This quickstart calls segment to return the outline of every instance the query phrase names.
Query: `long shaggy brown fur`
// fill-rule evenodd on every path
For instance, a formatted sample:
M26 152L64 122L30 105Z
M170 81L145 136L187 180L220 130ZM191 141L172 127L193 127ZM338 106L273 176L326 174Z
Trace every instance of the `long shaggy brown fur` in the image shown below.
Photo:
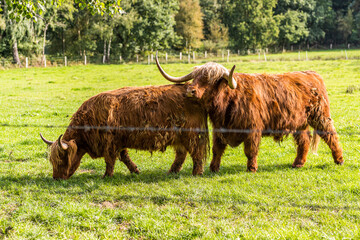
M61 141L69 146L65 151L56 141L51 147L50 160L53 164L54 178L68 178L76 171L83 155L87 153L93 158L105 157L106 171L104 176L112 176L115 162L117 157L126 164L131 172L139 172L136 166L128 156L127 148L154 151L165 151L168 146L174 146L176 153L175 161L168 172L179 172L189 151L194 163L193 170L194 175L202 174L209 139L207 132L207 113L196 100L185 97L187 85L174 85L139 87L128 87L101 93L85 101L72 117L70 125L64 134ZM171 128L181 128L188 129L188 131L172 131ZM70 157L69 152L74 152L76 146L76 153Z
M293 72L281 74L253 74L235 73L234 77L237 83L236 89L230 89L227 82L223 77L219 77L223 72L223 67L215 62L196 68L193 73L194 79L188 90L188 94L201 100L209 114L212 123L215 129L221 128L249 130L242 133L224 133L214 132L213 160L210 167L212 171L218 171L222 155L227 145L235 147L244 142L244 150L248 160L248 171L257 171L257 155L261 137L265 135L272 135L277 142L287 135L292 133L298 146L297 155L292 167L302 167L305 163L310 144L311 135L309 131L309 126L313 127L319 135L328 145L332 152L335 163L343 164L342 152L333 122L330 116L330 109L329 100L323 80L320 75L313 71Z

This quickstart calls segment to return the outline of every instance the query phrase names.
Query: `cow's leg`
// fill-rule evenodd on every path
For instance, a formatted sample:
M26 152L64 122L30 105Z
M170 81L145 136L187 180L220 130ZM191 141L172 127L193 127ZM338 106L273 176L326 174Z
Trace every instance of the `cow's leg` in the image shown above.
M106 168L105 175L104 173L103 178L105 178L107 176L112 177L113 175L114 167L116 159L116 155L112 154L107 154L103 157L105 158Z
M297 155L292 166L294 168L299 168L304 166L309 149L310 145L311 137L309 130L309 127L307 127L303 130L300 130L293 134L295 141L297 145Z
M177 149L176 147L176 154L175 159L171 167L168 172L169 173L178 173L180 171L185 160L187 155L187 153L186 149L182 147L178 147Z
M195 176L196 175L202 175L204 170L204 166L206 151L206 145L205 143L201 143L198 141L196 141L197 139L197 137L196 136L196 140L192 141L190 139L189 143L193 142L193 143L197 142L192 146L188 147L188 151L190 154L192 158L193 162L193 170L192 174Z
M221 138L216 135L218 134L213 134L213 146L212 150L213 156L210 166L210 170L213 172L218 172L220 167L221 159L222 156L225 150L227 145L222 142Z
M248 159L247 164L247 171L254 172L256 172L258 168L257 159L258 151L261 139L261 133L259 133L255 132L248 135L244 142L244 152Z
M342 153L342 149L340 146L337 133L332 121L330 118L326 118L328 119L323 123L318 125L315 129L320 137L324 140L329 147L331 149L333 158L335 163L338 164L342 165L344 161L343 158Z
M120 153L120 161L121 161L126 165L130 172L131 173L138 173L136 174L140 173L140 172L137 167L135 163L131 160L129 156L128 151L127 149L123 149Z

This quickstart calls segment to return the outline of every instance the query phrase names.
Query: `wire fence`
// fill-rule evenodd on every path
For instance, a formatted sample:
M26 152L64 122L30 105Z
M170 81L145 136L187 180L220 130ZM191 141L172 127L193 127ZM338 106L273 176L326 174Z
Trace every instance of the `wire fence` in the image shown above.
M255 62L278 61L300 61L323 60L349 60L360 59L360 51L355 49L343 49L312 51L290 51L282 53L270 53L265 49L258 49L254 51L239 51L221 50L214 52L200 51L171 53L165 52L159 52L159 58L162 63L166 64L174 63L195 64L213 61L225 63L226 62ZM48 67L96 64L155 64L155 52L147 52L137 54L131 57L124 58L120 55L116 56L112 54L109 58L104 55L62 56L55 56L45 55L45 57L22 57L20 60L20 66L25 68L32 67ZM20 67L12 59L1 58L0 61L0 67L5 68L9 68Z
M54 128L65 129L82 130L86 132L92 130L105 131L103 132L114 131L119 131L132 132L136 131L151 132L174 132L179 133L184 132L207 133L228 133L243 134L260 133L264 135L282 135L295 134L306 133L310 134L314 132L319 135L329 134L332 135L336 134L341 135L346 135L350 136L355 135L360 135L360 129L357 131L321 131L317 130L313 131L305 130L283 130L279 129L275 130L271 129L239 129L217 128L186 128L173 126L171 127L157 127L147 126L143 127L133 126L93 126L87 125L83 126L59 125L52 125L30 124L13 124L1 123L0 126L2 127L19 128Z

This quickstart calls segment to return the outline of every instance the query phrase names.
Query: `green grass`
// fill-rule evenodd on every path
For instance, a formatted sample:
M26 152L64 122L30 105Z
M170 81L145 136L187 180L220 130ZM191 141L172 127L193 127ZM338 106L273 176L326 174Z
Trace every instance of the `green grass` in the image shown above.
M123 164L117 161L114 178L100 179L106 169L103 159L83 158L82 164L73 177L66 181L52 181L52 168L46 157L46 146L39 137L39 131L49 139L53 140L63 133L70 118L84 100L99 92L126 86L134 86L168 84L161 77L154 65L136 65L78 66L63 68L36 68L0 71L0 183L0 239L175 239L335 239L360 239L360 91L345 93L349 86L360 86L360 60L339 60L334 61L240 62L225 64L228 69L235 63L238 71L249 73L259 72L276 73L301 70L314 70L320 73L325 80L331 102L331 110L344 152L345 165L339 167L334 164L329 149L321 142L318 156L309 154L308 161L303 169L292 169L291 164L295 156L295 146L291 137L279 145L269 138L263 138L259 155L259 169L256 174L246 173L246 158L243 153L243 146L226 149L219 174L210 173L208 159L203 177L191 177L192 161L188 156L182 171L177 175L166 175L175 156L171 148L162 154L131 150L130 155L142 172L138 175L131 175ZM188 73L194 65L182 64L170 64L162 66L171 74L177 76Z

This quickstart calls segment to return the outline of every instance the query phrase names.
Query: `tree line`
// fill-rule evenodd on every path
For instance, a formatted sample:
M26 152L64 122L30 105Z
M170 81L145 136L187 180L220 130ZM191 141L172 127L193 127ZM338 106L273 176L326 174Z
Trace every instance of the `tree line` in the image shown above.
M104 5L85 7L81 5L87 1L72 0L62 0L61 4L48 0L41 0L41 6L27 11L13 4L20 1L0 1L2 10L0 14L0 56L6 58L11 57L15 63L20 64L19 56L42 56L46 54L56 56L90 56L99 55L104 56L104 61L110 61L111 55L120 56L124 59L132 58L137 54L145 55L152 51L158 50L175 51L190 51L194 50L214 52L220 49L228 49L245 52L268 48L277 51L295 46L301 48L332 45L337 46L350 44L357 45L360 41L360 0L198 0L122 0L120 4L121 10L113 11L111 5ZM99 6L109 11L97 11ZM26 2L35 3L30 0Z

